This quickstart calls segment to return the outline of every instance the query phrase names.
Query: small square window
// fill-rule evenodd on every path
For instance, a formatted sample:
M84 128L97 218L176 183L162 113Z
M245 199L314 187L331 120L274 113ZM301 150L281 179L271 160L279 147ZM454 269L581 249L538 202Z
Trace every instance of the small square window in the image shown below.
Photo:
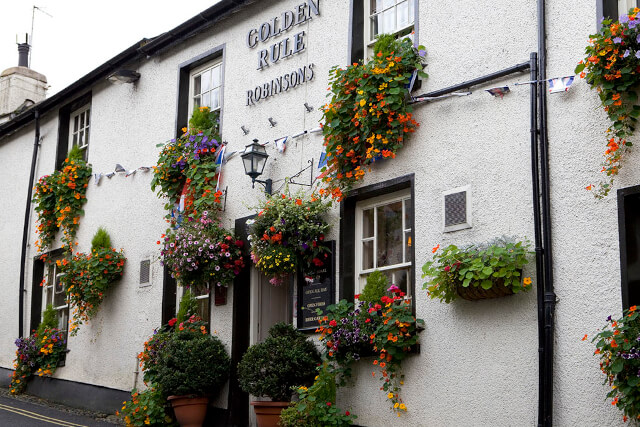
M415 0L364 0L365 4L364 39L367 46L368 55L372 55L372 49L378 35L383 34L393 34L399 37L412 37L412 32L414 28L415 14Z

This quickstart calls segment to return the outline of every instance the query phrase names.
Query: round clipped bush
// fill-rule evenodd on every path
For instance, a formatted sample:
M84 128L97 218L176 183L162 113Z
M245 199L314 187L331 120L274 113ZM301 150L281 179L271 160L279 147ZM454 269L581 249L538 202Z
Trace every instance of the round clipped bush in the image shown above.
M165 397L170 395L183 396L187 395L208 396L217 393L228 377L230 366L230 359L223 345L219 339L206 333L198 335L199 332L187 331L179 331L172 334L159 355L156 367L157 375L156 379L161 392Z
M291 401L292 387L307 386L312 384L317 373L316 368L321 362L320 354L314 344L307 340L307 336L286 323L278 323L269 330L269 335L264 342L253 345L247 351L238 365L238 374L240 386L244 391L256 396L268 397L275 401Z

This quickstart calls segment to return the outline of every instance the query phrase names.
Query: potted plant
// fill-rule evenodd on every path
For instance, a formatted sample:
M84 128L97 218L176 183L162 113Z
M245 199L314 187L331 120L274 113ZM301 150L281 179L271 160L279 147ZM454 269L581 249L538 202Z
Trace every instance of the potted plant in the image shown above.
M291 197L282 194L273 196L258 207L259 211L256 218L246 222L251 228L249 239L251 243L251 256L257 268L264 274L273 278L269 282L274 285L281 285L286 276L295 272L300 267L307 271L323 266L327 257L328 247L322 244L329 227L323 217L329 208L329 204L321 201L313 196L309 197L298 195Z
M637 422L640 420L640 321L637 306L632 306L624 312L620 319L614 320L609 315L606 326L596 334L592 340L596 346L595 354L600 356L600 369L606 376L604 383L612 387L606 397L613 399L611 403L623 412L623 422L630 420ZM582 339L587 340L587 334Z
M278 426L280 412L289 405L293 393L292 387L308 386L312 384L316 375L316 368L321 362L320 354L313 343L307 340L307 336L286 323L278 323L270 328L269 335L264 342L251 346L243 356L238 366L238 378L241 389L255 396L271 398L272 401L255 401L251 403L254 407L259 427Z
M477 246L472 245L462 250L453 244L438 252L440 244L431 250L434 254L433 260L426 263L423 267L423 278L429 278L422 288L428 290L428 294L432 299L436 298L448 303L459 297L468 300L476 300L500 297L531 289L531 277L521 278L522 269L528 262L527 257L530 253L529 248L530 244L526 241L508 242L501 238L491 243Z
M217 393L228 377L230 366L230 359L221 341L216 337L209 335L203 322L193 315L190 319L177 325L177 330L169 334L155 357L155 381L162 394L171 402L177 419L181 426L201 426L206 414L209 397Z

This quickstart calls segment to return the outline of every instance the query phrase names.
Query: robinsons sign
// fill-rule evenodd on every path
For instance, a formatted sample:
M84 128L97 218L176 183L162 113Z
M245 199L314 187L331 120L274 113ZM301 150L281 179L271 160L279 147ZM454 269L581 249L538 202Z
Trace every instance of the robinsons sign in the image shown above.
M277 42L272 39L313 18L320 15L319 6L320 0L308 0L304 3L301 3L292 10L288 10L255 28L248 31L246 38L247 47L254 49L261 43L271 43L270 46L259 50L257 58L257 69L261 71L283 59L289 58L304 51L306 47L305 42L305 31L300 31ZM255 104L261 100L288 90L313 79L314 75L313 68L315 64L311 63L288 73L277 77L272 80L247 91L247 106Z

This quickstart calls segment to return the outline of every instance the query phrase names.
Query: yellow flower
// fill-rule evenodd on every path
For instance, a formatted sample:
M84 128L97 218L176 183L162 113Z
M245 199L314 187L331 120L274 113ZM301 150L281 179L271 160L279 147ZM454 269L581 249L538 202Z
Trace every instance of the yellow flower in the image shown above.
M394 408L398 408L399 407L399 403L397 401L394 405Z
M402 405L401 403L399 407L401 410L405 410L406 412L406 406L403 402Z
M531 278L529 277L527 277L523 279L523 284L526 286L530 285L532 282Z
M364 106L366 104L366 100L365 99L361 99L360 102L360 106Z
M391 399L394 397L394 394L390 392L389 392L387 396L390 400Z

